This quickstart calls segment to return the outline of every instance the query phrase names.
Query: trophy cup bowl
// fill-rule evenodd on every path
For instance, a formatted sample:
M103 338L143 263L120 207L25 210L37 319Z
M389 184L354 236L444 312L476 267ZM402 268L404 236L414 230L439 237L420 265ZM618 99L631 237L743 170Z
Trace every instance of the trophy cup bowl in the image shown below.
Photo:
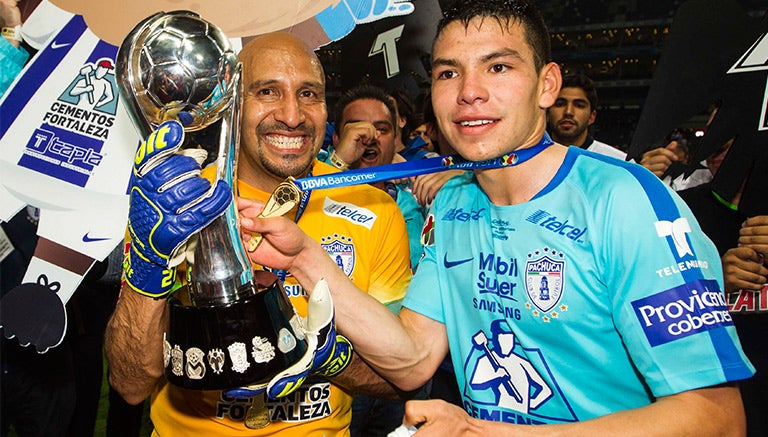
M219 28L201 19L197 14L186 11L175 11L170 13L158 13L141 22L126 38L118 54L118 62L122 63L123 74L119 75L121 85L127 88L132 97L123 99L131 104L130 114L141 119L133 121L146 136L152 128L169 119L178 119L189 132L203 129L220 119L231 103L235 85L231 79L239 62L229 41Z
M186 261L188 283L174 295L188 295L189 305L171 297L169 329L165 336L164 349L166 376L172 384L188 389L214 390L264 385L276 374L298 361L308 351L300 319L288 299L281 282L273 273L259 272L256 278L240 237L236 207L232 201L225 213L193 237L196 243L188 245ZM206 162L216 162L216 178L225 181L234 190L241 101L241 68L229 41L219 28L188 11L159 12L142 21L130 32L121 45L116 60L116 74L122 101L141 136L146 137L162 122L173 118L180 121L187 133L184 147L201 147L209 153ZM218 134L210 135L212 129L218 129Z

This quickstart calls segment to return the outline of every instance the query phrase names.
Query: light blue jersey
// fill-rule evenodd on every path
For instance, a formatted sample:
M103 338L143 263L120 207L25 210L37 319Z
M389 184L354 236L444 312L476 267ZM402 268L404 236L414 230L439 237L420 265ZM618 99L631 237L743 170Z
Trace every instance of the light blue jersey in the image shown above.
M471 174L450 180L436 198L422 234L427 247L404 300L404 306L446 325L451 354L465 408L470 415L483 419L516 423L560 423L580 421L649 404L654 398L750 377L755 371L741 349L722 294L722 273L718 253L682 200L651 173L639 166L570 147L564 163L550 184L524 205L493 206Z

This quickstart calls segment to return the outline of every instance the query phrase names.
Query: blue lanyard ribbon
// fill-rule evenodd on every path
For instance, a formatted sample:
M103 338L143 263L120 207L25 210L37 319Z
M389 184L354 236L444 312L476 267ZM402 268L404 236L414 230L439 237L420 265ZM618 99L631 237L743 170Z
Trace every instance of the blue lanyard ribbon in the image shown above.
M378 182L415 176L453 169L468 170L491 169L518 165L532 158L554 143L546 132L541 140L534 146L501 156L501 157L483 161L469 161L458 155L415 160L402 163L384 165L317 176L312 176L311 171L307 177L293 180L294 184L303 192L299 203L295 221L298 222L307 205L312 190ZM283 270L272 270L284 283L288 272Z
M454 169L467 170L491 169L519 165L535 156L553 143L546 131L541 140L534 146L504 155L500 157L483 161L469 161L458 155L421 159L406 162L352 170L324 175L304 177L293 181L301 191L305 192L310 190L331 188L361 184L368 184L388 180L404 178Z

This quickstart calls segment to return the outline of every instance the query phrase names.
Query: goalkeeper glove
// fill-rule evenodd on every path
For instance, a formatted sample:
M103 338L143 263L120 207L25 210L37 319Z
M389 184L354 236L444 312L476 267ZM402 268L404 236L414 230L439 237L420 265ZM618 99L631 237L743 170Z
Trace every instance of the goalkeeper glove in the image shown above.
M200 176L202 163L205 158L197 150L179 151L184 140L184 131L181 124L173 120L163 123L142 142L136 154L130 188L130 199L128 228L131 242L126 264L126 281L130 287L141 294L155 298L167 297L174 288L176 267L183 261L186 242L195 234L225 212L232 199L232 190L224 181L217 181L212 189L210 182Z

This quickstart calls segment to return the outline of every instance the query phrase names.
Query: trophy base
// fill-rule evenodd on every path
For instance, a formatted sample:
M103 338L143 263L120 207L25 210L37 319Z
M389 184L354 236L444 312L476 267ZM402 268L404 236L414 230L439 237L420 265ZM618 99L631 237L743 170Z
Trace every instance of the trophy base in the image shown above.
M224 306L212 307L183 306L179 300L172 300L170 306L170 326L164 341L165 374L170 383L187 389L210 390L222 390L251 385L265 384L278 373L298 361L304 354L307 348L298 316L290 303L280 282L276 281L252 296Z

